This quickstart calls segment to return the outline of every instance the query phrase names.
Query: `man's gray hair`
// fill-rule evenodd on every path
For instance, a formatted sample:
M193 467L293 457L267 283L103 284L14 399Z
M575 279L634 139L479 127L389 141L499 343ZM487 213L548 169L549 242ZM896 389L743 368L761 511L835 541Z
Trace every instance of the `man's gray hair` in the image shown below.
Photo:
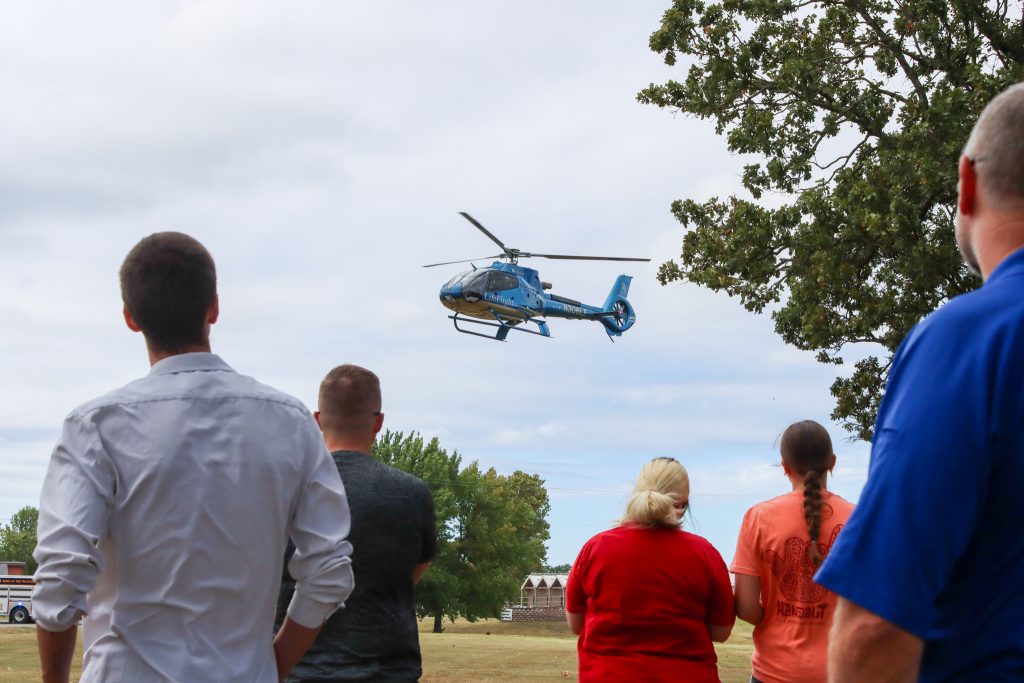
M964 153L975 162L980 183L997 208L1024 204L1024 83L1019 83L1008 88L990 101L981 114L964 149Z

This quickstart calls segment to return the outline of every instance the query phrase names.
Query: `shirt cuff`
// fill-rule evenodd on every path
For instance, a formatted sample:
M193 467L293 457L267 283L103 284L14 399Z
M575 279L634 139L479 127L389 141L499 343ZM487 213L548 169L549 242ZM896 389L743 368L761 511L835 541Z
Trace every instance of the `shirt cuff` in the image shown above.
M36 624L44 630L50 632L64 632L70 628L75 627L83 615L84 611L73 605L64 608L51 619L45 616L40 615L38 611L34 609L33 618Z
M752 568L737 564L733 564L733 565L729 567L729 571L734 574L750 575L751 576L759 577L760 575L759 571L755 568Z
M294 622L301 626L311 629L319 629L336 610L344 606L344 602L328 604L322 603L301 595L299 592L295 592L288 607L287 616Z

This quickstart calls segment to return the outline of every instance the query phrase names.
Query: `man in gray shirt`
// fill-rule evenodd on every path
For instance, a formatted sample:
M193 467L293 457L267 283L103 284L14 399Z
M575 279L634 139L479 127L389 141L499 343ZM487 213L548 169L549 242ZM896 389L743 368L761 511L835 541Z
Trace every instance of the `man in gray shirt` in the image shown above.
M377 461L371 455L374 441L383 424L380 385L376 374L354 365L342 365L332 370L321 383L316 417L346 488L352 517L350 538L354 547L352 562L356 585L344 608L329 618L312 648L296 666L288 680L297 683L324 683L338 681L417 681L422 672L413 589L430 564L435 551L436 535L433 501L427 485L418 478ZM286 577L279 602L278 615L281 619L295 585Z
M125 323L145 338L151 369L146 376L73 410L66 419L43 484L38 525L34 602L43 679L47 683L68 683L79 618L83 615L85 654L81 681L277 683L312 642L325 619L341 605L352 589L347 505L342 484L310 413L298 400L237 373L210 350L209 333L219 314L214 261L201 243L182 233L168 232L147 236L130 251L120 271ZM281 573L280 560L290 536L298 550L288 568L299 583L275 641L271 632Z

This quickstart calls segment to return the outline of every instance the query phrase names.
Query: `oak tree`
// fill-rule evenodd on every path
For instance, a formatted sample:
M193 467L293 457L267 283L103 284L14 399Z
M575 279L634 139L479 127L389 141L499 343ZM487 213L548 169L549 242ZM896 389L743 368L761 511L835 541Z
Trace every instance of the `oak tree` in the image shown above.
M781 339L797 348L814 351L819 362L838 364L857 355L852 374L838 378L830 388L836 400L833 417L859 438L869 439L892 355L911 326L946 300L981 284L962 264L953 237L958 155L983 105L1006 86L1024 79L1024 31L1019 0L674 0L649 44L669 65L687 65L685 80L650 85L637 96L643 102L714 120L730 151L751 157L741 179L746 193L703 201L685 199L674 202L671 211L686 228L680 259L662 264L658 276L663 285L681 279L729 293L754 313L770 311Z

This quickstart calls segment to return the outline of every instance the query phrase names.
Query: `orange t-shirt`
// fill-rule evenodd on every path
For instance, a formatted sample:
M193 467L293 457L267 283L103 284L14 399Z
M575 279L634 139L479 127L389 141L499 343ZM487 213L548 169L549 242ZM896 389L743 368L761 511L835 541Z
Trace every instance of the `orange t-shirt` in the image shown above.
M827 655L828 633L836 602L836 595L812 580L815 570L810 555L810 541L803 513L803 492L795 491L758 504L747 511L742 524L734 558L730 568L732 573L759 576L764 618L753 630L754 650L752 662L754 676L765 683L814 682L827 680ZM854 505L833 493L823 492L819 549L825 557L853 510Z

